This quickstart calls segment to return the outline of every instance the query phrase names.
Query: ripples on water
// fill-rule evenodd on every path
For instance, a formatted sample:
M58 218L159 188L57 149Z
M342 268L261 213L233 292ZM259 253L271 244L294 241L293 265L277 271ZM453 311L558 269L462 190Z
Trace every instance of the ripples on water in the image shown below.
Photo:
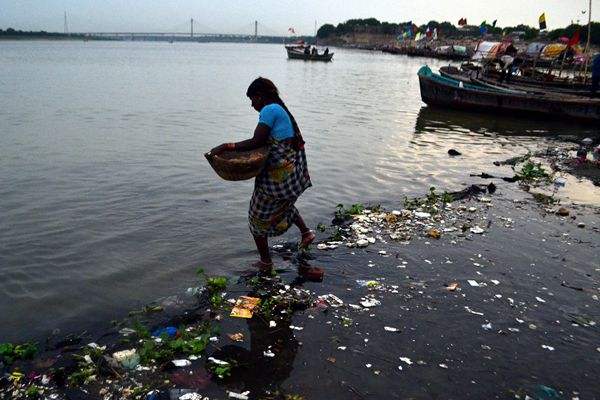
M519 120L432 110L421 104L416 73L423 60L366 52L336 49L333 64L287 61L283 47L271 45L78 42L2 42L0 117L2 128L0 139L0 209L0 298L0 337L7 340L39 335L56 327L79 326L118 317L131 308L192 285L197 265L218 274L238 269L256 257L245 220L252 182L234 183L219 180L201 155L220 142L249 138L258 118L244 94L248 84L259 75L273 79L303 130L314 186L299 200L299 207L311 225L328 221L335 204L370 201L396 205L406 195L420 195L431 186L453 190L478 179L467 176L472 172L490 171L493 160L506 158L549 143L540 135L551 129L553 133L585 134L563 125L542 126ZM461 149L464 157L448 158L448 148ZM294 238L294 231L283 238Z

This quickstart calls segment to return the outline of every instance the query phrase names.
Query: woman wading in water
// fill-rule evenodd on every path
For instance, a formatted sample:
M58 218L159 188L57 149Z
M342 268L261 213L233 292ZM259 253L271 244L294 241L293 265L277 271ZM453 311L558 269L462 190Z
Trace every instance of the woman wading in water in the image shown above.
M303 139L295 119L279 96L278 89L270 80L260 77L251 83L246 94L250 99L252 107L259 112L259 120L254 132L253 138L235 143L224 143L210 151L215 155L225 151L244 151L256 149L268 145L269 152L265 167L256 178L249 209L249 226L261 258L253 266L267 272L274 266L269 252L268 237L282 235L293 224L300 228L301 238L300 246L305 247L311 244L316 235L308 228L294 204L301 194L312 185L308 171Z

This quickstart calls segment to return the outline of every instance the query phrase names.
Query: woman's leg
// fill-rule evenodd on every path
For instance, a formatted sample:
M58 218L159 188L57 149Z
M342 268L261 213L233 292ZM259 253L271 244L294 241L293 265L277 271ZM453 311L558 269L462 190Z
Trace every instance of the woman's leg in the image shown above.
M272 260L270 254L268 243L268 239L267 236L253 236L254 240L261 259L261 262L265 264L272 264Z
M310 231L310 230L306 225L303 219L299 213L299 211L294 218L293 221L293 222L300 230L301 234L303 234L303 235Z
M298 227L301 233L302 237L300 244L300 247L306 247L310 245L314 240L316 236L307 226L298 211L293 220L294 224Z

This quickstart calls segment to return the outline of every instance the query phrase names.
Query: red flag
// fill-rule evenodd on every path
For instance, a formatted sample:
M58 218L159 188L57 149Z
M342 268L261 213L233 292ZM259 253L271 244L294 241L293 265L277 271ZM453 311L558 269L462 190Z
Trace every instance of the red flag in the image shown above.
M466 17L465 19L464 17L459 19L458 24L459 26L463 26L467 24L467 22Z
M576 31L572 37L573 38L569 39L568 46L570 47L574 46L578 44L580 40L580 32L578 31Z

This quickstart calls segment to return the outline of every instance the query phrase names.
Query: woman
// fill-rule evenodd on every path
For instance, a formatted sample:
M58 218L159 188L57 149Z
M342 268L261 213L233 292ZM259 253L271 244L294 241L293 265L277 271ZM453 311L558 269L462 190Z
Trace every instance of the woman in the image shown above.
M293 223L300 229L301 237L300 247L306 247L312 243L316 235L308 228L294 205L299 196L312 185L308 171L303 139L295 119L279 96L278 89L270 80L260 77L251 83L246 94L250 99L252 107L259 112L259 122L255 129L253 138L235 143L224 143L210 151L215 155L225 151L246 151L269 145L269 153L265 167L255 179L255 185L249 208L249 225L261 259L252 266L268 272L273 266L268 243L268 236L278 236L287 231Z

